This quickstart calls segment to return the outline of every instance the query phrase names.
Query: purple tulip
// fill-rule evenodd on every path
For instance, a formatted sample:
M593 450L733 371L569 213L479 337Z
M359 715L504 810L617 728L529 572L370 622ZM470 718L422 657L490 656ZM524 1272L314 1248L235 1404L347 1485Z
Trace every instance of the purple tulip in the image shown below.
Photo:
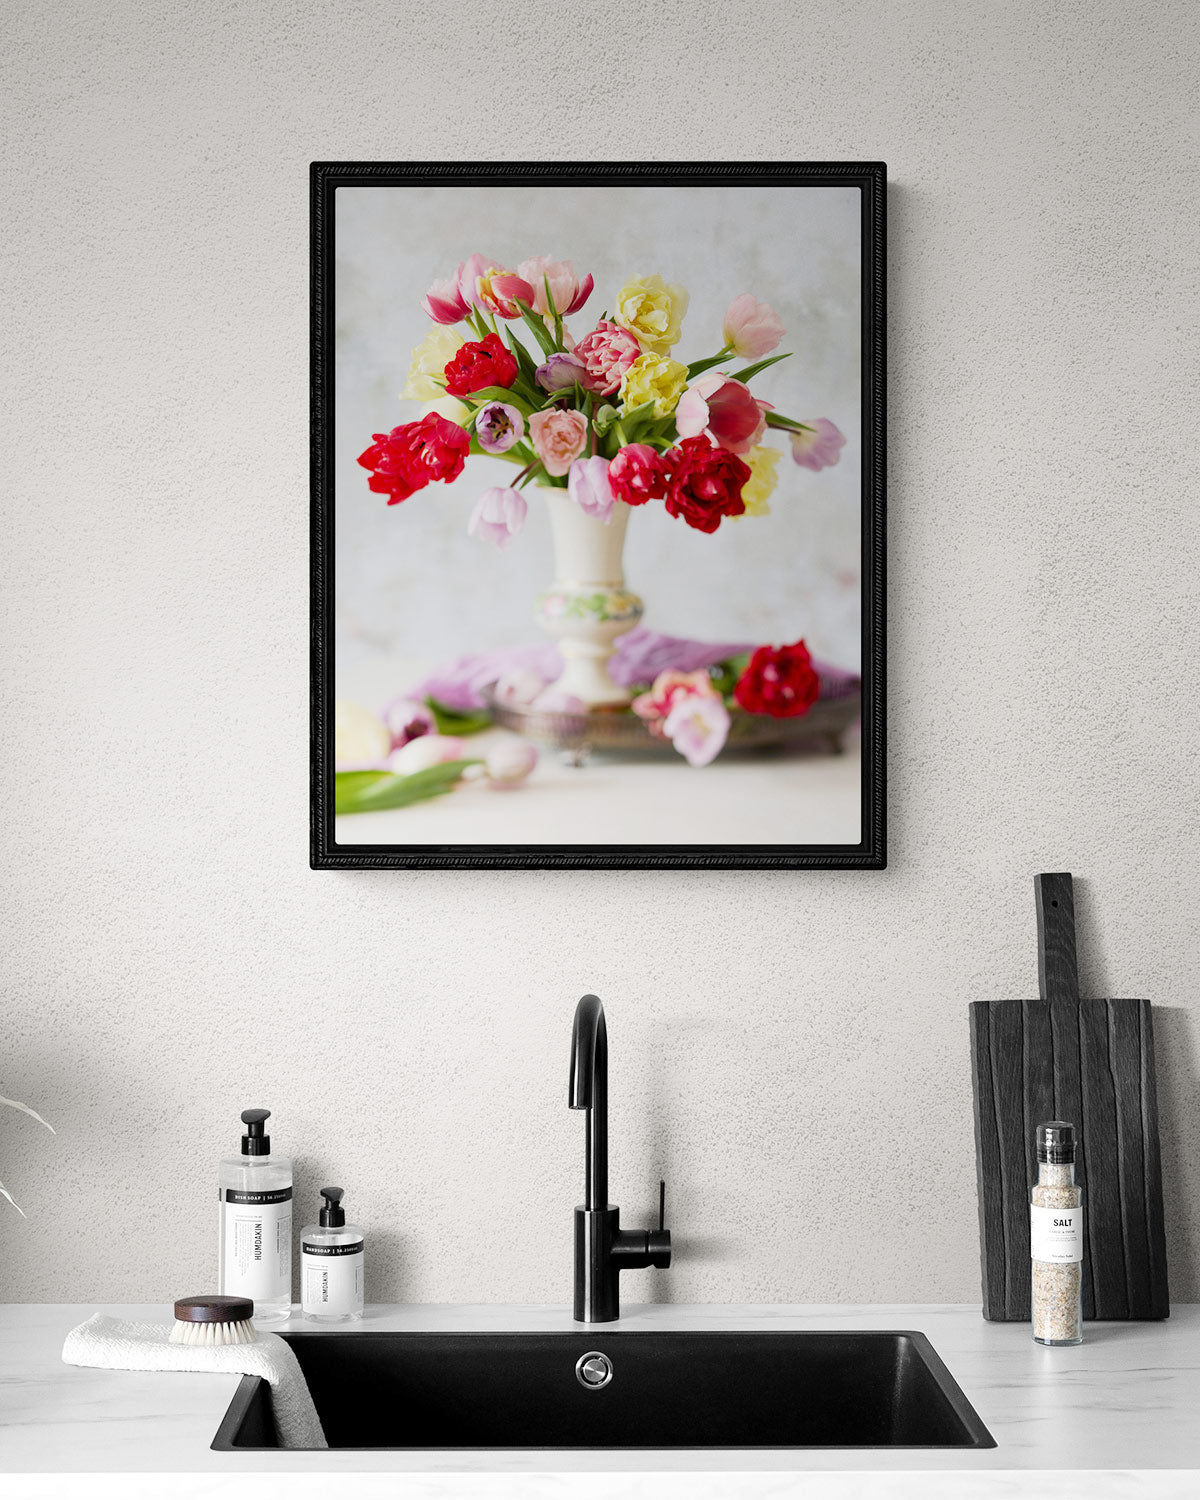
M547 392L558 392L571 389L577 382L581 387L585 384L586 368L582 361L572 354L559 352L550 355L546 363L536 369L535 378L539 386Z
M571 498L585 514L606 524L610 523L614 502L614 496L608 479L609 461L601 456L595 456L577 460L570 467L568 482L568 491Z
M487 452L495 454L503 453L516 444L524 435L525 423L522 414L514 406L498 401L492 401L481 407L476 417L475 432L481 447Z

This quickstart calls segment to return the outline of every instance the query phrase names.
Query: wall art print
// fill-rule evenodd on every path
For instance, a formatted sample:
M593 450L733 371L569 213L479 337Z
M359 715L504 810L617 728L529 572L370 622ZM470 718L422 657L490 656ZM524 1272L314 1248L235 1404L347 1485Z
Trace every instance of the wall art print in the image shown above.
M330 163L313 165L313 716L312 863L317 868L456 866L882 868L885 861L883 675L884 168L881 164L467 165Z

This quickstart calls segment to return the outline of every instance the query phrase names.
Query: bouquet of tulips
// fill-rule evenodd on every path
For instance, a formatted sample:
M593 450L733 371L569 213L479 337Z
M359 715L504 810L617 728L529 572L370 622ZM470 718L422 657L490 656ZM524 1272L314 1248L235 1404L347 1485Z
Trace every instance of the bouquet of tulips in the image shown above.
M687 291L655 274L629 280L592 328L577 338L567 326L593 294L593 276L578 277L571 262L536 256L507 271L478 253L462 263L453 277L433 283L422 304L433 326L414 352L404 398L429 402L423 417L375 436L358 461L370 472L369 487L395 505L435 481L455 481L472 453L499 457L518 468L511 485L487 488L471 512L468 532L503 549L523 527L528 509L522 490L531 483L565 488L584 513L607 523L615 506L662 502L669 515L704 533L714 533L725 518L767 514L781 452L761 441L771 429L789 438L795 463L815 471L837 463L845 438L828 418L805 422L783 415L750 392L750 381L788 354L773 354L785 332L775 310L746 293L733 298L724 317L720 349L687 365L674 358L689 300Z

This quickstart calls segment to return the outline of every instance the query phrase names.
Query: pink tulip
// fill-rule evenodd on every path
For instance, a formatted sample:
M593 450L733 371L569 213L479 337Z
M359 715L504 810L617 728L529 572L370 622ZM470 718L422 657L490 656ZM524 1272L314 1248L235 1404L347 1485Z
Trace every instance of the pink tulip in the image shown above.
M613 395L618 389L626 373L642 352L640 345L631 333L612 322L602 320L595 329L576 344L573 353L583 362L586 373L584 384L587 389L600 395Z
M527 512L527 502L517 489L503 487L493 487L484 491L473 510L468 525L468 534L490 542L502 551L523 528Z
M595 456L577 460L569 467L568 490L571 498L585 514L606 524L610 523L614 502L614 497L608 479L609 461L601 456Z
M815 430L791 433L791 443L794 462L813 471L836 465L839 460L841 451L847 440L832 421L822 418L816 420L812 425Z
M756 401L745 384L724 374L715 372L701 377L681 397L675 412L676 428L680 439L707 434L717 446L737 454L744 454L757 443L765 428L765 413L769 404Z
M519 317L519 310L515 305L518 300L530 304L534 294L532 286L515 272L497 267L495 262L479 254L474 254L460 265L457 275L458 292L465 306L510 319Z
M685 694L677 699L662 727L664 734L692 767L707 766L723 748L730 726L730 716L721 698L714 693Z
M548 279L556 313L561 317L566 317L582 307L590 295L594 285L593 278L589 273L582 282L577 278L572 261L553 261L547 256L535 256L521 262L516 273L532 286L532 306L534 311L542 315L549 314L545 283Z
M685 672L674 669L666 669L658 673L649 691L634 698L631 704L632 711L646 721L653 732L661 734L663 721L669 716L676 704L684 698L701 695L718 696L708 671L701 669L691 672Z
M437 733L436 719L426 704L409 698L396 698L384 710L381 718L391 737L391 749L395 750L420 737Z
M580 411L549 409L532 413L529 419L529 431L532 445L548 474L558 477L566 474L573 462L582 452L587 436L587 420Z
M482 306L478 288L479 279L486 271L495 266L495 262L477 252L459 265L456 277L460 297L468 309Z
M742 359L759 360L776 348L784 334L783 324L769 304L758 302L751 294L741 294L733 299L725 315L723 330L724 344Z
M423 301L424 310L433 321L442 324L452 324L462 321L467 315L469 308L462 296L457 277L443 280L435 280L431 285Z

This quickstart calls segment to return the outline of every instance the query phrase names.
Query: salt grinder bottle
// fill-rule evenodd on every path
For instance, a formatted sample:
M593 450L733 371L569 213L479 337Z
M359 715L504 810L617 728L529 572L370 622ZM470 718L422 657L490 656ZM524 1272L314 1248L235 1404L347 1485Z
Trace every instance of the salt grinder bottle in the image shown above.
M1032 1337L1037 1343L1050 1346L1072 1346L1082 1342L1082 1268L1083 1224L1082 1191L1075 1181L1076 1139L1074 1125L1060 1120L1038 1124L1036 1138L1038 1180L1031 1190L1030 1207L1032 1275Z

